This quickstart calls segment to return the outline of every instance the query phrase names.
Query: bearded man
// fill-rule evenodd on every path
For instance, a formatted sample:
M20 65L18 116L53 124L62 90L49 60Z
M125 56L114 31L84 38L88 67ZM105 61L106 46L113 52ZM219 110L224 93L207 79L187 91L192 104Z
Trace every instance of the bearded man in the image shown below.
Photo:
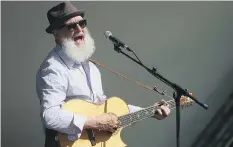
M46 138L45 143L45 147L58 147L59 143L56 139L57 132L63 133L67 134L70 140L78 140L83 130L86 129L96 129L104 131L113 132L117 129L119 125L118 116L112 113L106 113L99 116L87 117L70 112L62 109L63 104L69 100L74 98L78 98L95 104L103 103L108 99L104 94L102 87L101 74L97 67L93 63L88 60L91 57L95 50L95 43L87 28L87 22L84 18L85 10L78 10L69 2L63 2L50 9L47 13L47 17L50 24L46 29L46 33L54 35L56 44L41 65L36 76L36 88L38 96L40 100L41 110L41 119L44 125ZM170 109L168 104L166 102L157 109L154 117L160 120L168 116ZM142 108L140 107L128 104L130 112L133 112Z

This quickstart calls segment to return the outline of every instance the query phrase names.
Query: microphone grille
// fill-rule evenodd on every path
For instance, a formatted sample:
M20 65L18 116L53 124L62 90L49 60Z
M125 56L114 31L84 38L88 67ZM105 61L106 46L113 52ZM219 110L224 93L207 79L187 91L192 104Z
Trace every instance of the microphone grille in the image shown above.
M108 37L112 35L113 34L109 31L106 31L104 34L107 39L110 38Z

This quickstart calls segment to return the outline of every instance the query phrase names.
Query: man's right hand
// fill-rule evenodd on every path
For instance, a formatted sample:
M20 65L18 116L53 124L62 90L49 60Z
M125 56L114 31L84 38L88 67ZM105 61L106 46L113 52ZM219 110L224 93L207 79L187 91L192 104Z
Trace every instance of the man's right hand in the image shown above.
M105 131L112 132L112 133L116 131L119 127L120 125L120 121L118 119L117 115L116 115L113 113L107 113L103 114L99 116L88 117L88 118L84 126L84 128L96 129L100 131Z

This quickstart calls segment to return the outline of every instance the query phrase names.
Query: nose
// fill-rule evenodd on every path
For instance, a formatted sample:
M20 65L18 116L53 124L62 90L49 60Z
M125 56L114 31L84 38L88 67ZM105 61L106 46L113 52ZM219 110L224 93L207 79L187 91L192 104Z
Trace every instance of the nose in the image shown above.
M76 32L82 32L82 28L77 24L76 28L73 30Z

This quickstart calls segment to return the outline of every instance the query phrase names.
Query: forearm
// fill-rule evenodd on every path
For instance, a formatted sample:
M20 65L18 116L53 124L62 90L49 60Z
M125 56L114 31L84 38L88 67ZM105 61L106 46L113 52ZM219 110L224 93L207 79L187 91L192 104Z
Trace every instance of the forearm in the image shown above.
M98 127L96 117L92 116L94 117L87 117L87 119L83 127L83 129L98 129Z

